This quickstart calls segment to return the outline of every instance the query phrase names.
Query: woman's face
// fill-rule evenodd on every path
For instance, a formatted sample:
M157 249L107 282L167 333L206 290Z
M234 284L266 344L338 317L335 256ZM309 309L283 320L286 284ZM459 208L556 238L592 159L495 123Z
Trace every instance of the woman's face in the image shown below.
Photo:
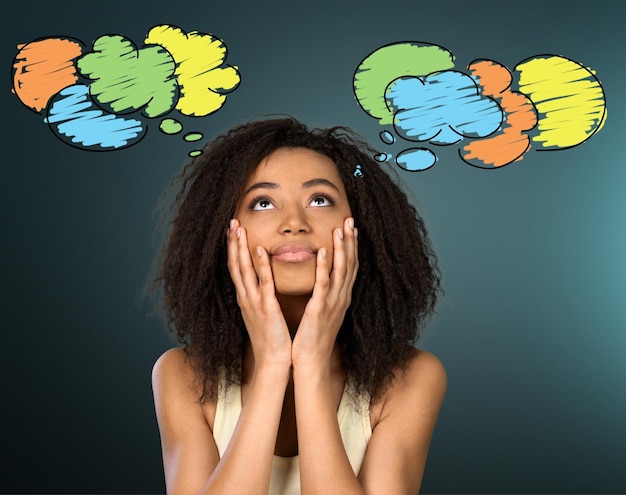
M342 227L344 220L352 215L343 183L334 162L324 155L306 148L279 148L261 161L246 183L236 208L235 217L247 233L249 249L253 254L259 245L269 254L277 294L286 295L305 295L311 293L314 285L317 251L324 246L327 250L328 260L333 260L333 230ZM257 272L257 257L250 255Z

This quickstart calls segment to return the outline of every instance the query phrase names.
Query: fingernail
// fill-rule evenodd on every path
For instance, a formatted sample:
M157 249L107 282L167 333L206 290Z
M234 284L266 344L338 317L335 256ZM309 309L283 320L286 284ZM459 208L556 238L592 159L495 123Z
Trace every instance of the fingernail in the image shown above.
M262 257L263 252L261 247L259 245L256 249L257 256L260 258Z
M241 235L241 228L237 228L236 232L236 236L238 240L239 239Z
M354 229L354 218L349 218L348 220L348 224L351 229Z
M322 257L322 258L326 258L327 256L327 252L326 248L322 248L320 249L320 253Z
M344 238L343 231L342 229L339 229L337 230L339 238L342 239Z
M354 237L357 238L358 236L358 229L356 228L354 228Z
M235 220L233 219L231 219L230 222L230 230L232 231L234 228L235 224Z

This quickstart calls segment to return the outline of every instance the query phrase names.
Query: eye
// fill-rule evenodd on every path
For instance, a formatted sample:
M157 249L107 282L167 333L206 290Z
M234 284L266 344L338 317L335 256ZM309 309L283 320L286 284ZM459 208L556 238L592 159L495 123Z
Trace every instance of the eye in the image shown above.
M310 204L311 206L322 207L326 207L331 206L335 204L335 201L329 196L325 194L316 194L311 200Z
M259 198L254 198L249 205L250 210L259 211L270 210L275 208L271 201L268 198L263 197Z

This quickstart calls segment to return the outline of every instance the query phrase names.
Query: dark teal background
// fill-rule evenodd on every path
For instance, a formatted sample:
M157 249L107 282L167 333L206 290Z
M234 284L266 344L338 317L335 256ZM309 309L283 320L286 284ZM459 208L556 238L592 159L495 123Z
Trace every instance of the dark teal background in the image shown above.
M372 51L391 42L410 40L438 44L452 51L461 70L476 58L490 58L511 68L530 56L546 53L562 55L595 69L607 96L608 120L603 130L572 150L527 154L523 161L497 170L479 170L463 164L453 150L440 150L440 161L430 171L414 174L402 172L422 210L440 257L446 294L421 346L438 355L448 369L449 389L433 439L422 488L423 493L625 493L626 433L626 217L624 21L626 10L620 2L353 2L172 2L159 5L117 1L104 3L41 2L22 3L3 10L1 60L5 73L0 90L2 117L0 187L1 365L1 491L7 493L163 493L164 489L159 438L152 402L150 374L153 361L172 344L161 322L135 301L154 255L152 211L168 179L181 168L192 145L157 131L155 122L142 143L122 151L97 153L73 149L61 141L11 93L11 67L17 44L55 35L74 37L89 45L102 34L123 34L140 45L151 26L165 23L213 34L224 40L229 50L228 63L239 66L243 81L219 112L206 118L185 121L186 130L203 132L208 138L258 113L286 112L317 126L350 125L379 147L380 125L359 108L352 92L352 77L357 64Z

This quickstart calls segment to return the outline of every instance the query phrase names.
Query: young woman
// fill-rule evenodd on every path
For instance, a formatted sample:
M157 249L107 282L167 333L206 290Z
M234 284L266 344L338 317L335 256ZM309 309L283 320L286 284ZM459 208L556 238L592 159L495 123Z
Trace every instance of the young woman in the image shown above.
M165 221L167 230L153 289L161 294L168 323L183 345L164 352L153 368L153 386L156 411L161 436L167 491L171 494L413 494L419 491L431 437L445 393L446 374L438 358L414 347L425 319L432 313L439 291L439 274L424 224L399 187L371 157L375 152L345 129L311 130L292 118L276 118L244 124L215 139L178 175L179 189Z

